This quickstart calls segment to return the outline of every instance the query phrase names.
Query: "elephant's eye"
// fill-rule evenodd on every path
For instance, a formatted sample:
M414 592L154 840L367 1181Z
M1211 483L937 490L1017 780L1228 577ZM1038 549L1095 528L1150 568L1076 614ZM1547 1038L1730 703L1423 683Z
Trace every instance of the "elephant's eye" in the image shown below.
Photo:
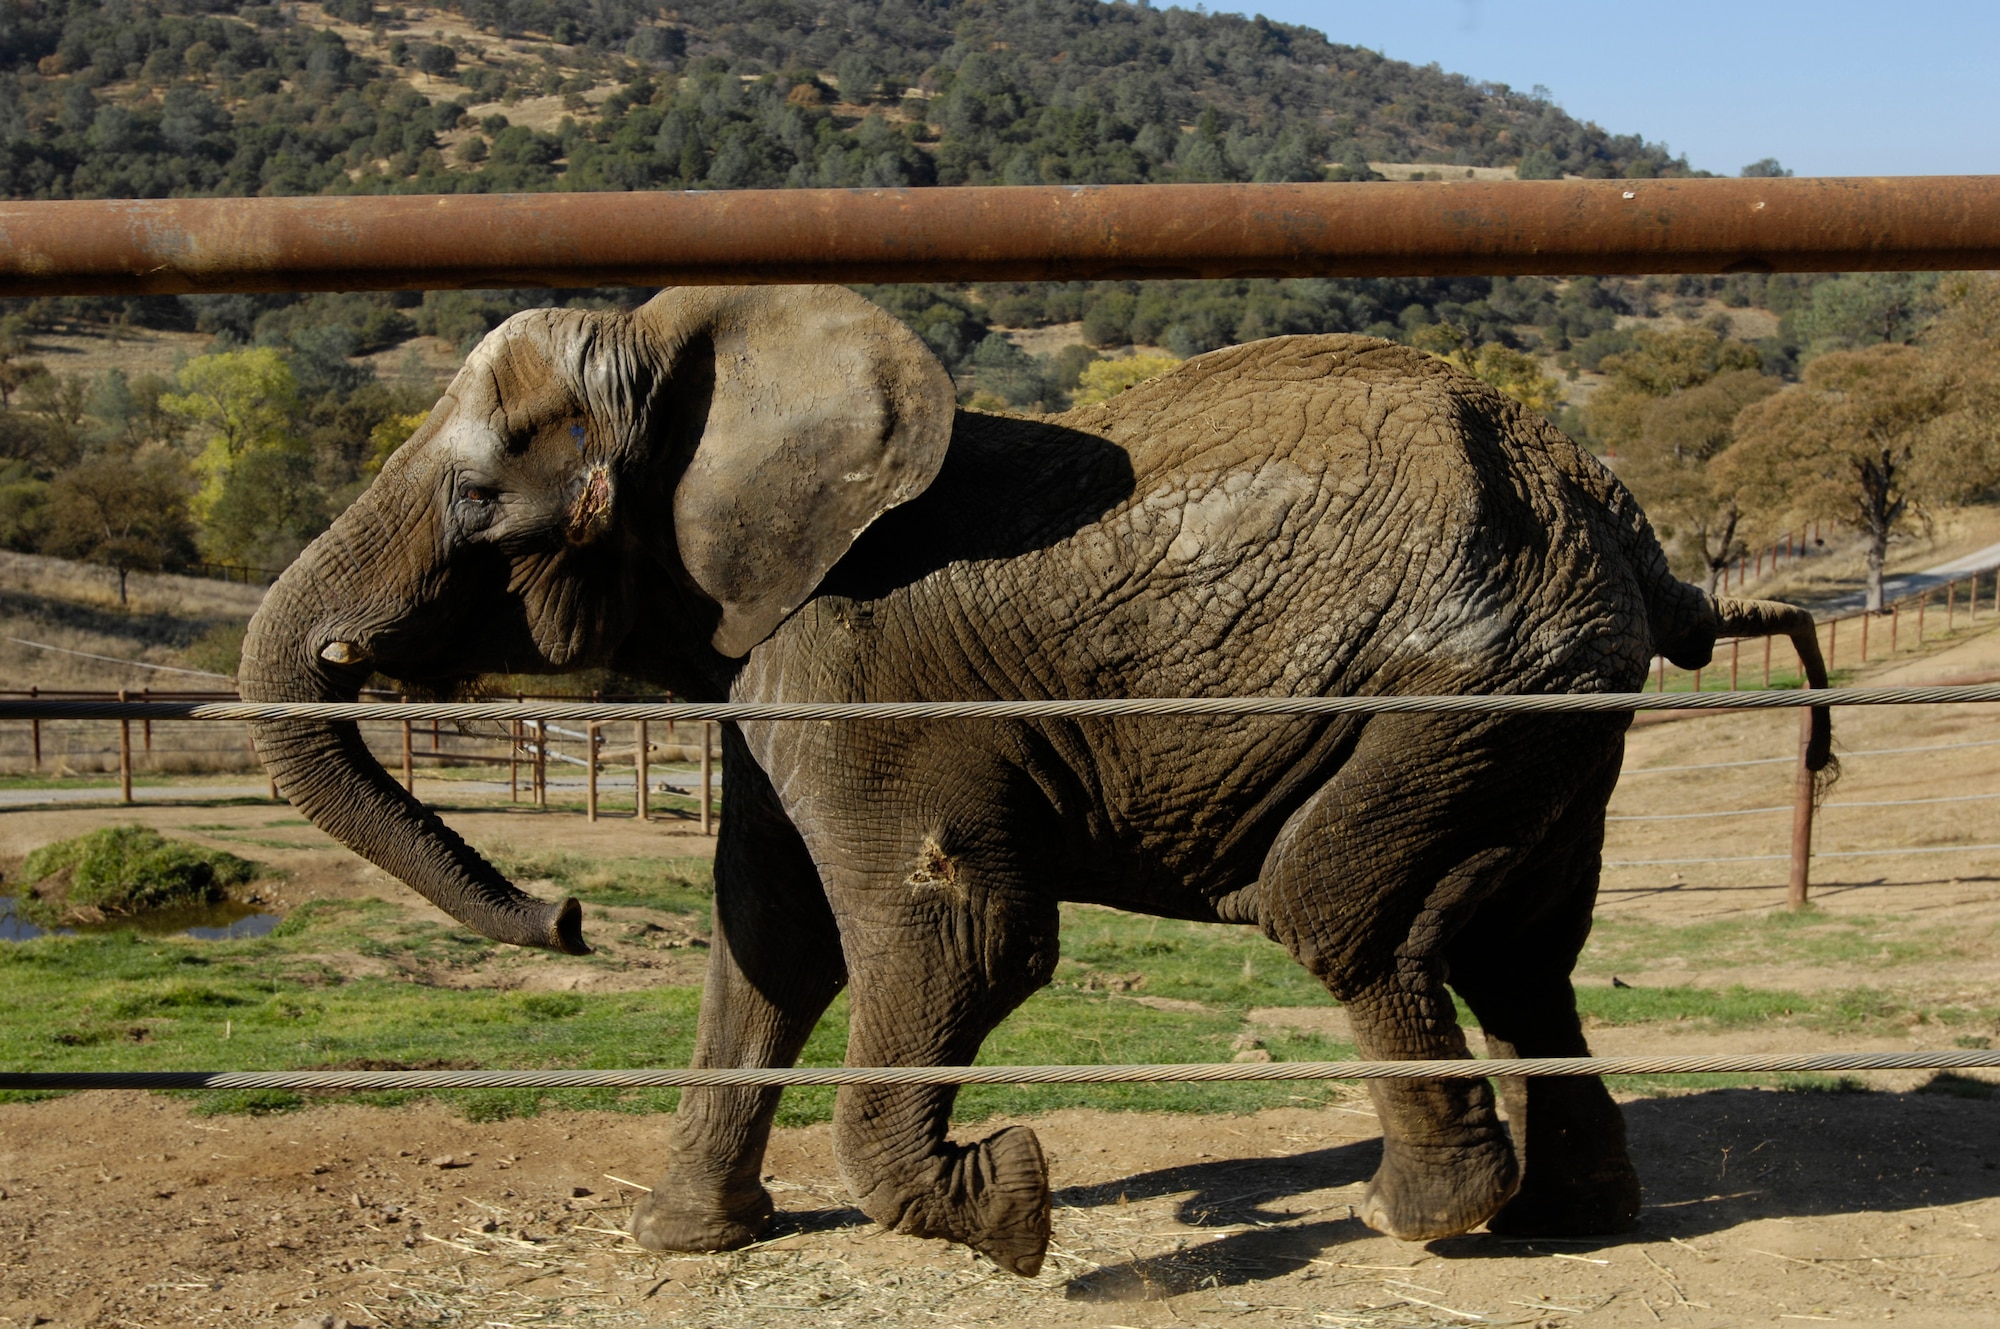
M479 504L491 503L498 498L498 490L490 486L468 483L461 486L459 496L461 501Z

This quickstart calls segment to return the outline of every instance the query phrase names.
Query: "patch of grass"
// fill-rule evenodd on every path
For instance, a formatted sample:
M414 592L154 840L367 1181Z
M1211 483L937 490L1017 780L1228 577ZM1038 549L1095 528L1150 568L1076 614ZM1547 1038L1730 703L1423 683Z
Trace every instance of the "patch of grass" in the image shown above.
M1284 950L1250 927L1152 918L1089 906L1064 906L1061 959L1053 986L1072 992L1118 992L1143 997L1195 1002L1231 1012L1266 1006L1330 1006L1336 1004L1323 986Z
M1785 964L1876 968L1922 962L1974 948L1983 952L1990 938L1966 935L1963 929L1938 927L1911 929L1906 919L1895 916L1834 915L1815 908L1775 911L1759 916L1716 920L1676 927L1616 918L1598 920L1577 972L1595 975L1624 972L1656 963L1663 957L1686 957L1703 965L1734 966Z
M26 919L48 927L71 920L93 922L106 918L218 903L262 874L258 865L228 853L167 839L148 827L135 825L106 828L41 847L29 855L21 871L24 889L16 909Z
M651 908L673 913L707 915L713 895L712 865L706 858L678 857L601 859L566 851L545 851L527 854L499 854L492 857L496 867L514 881L548 880L559 890L589 904Z

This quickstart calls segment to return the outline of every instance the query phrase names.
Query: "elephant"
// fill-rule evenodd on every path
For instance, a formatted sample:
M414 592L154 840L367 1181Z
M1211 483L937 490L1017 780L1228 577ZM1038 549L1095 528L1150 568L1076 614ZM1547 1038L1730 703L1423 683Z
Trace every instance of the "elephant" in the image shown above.
M866 701L1638 691L1656 652L1686 668L1708 662L1717 636L1789 635L1815 688L1827 685L1808 612L1781 603L1714 596L1675 579L1643 512L1607 468L1537 415L1437 358L1362 335L1286 336L1206 353L1105 403L1042 418L959 409L952 381L918 336L859 295L838 287L669 288L633 312L525 311L490 333L372 484L278 579L249 627L239 680L252 701L351 701L373 670L420 688L464 690L478 675L612 667L691 700ZM1062 902L1261 928L1347 1007L1360 1054L1389 1060L1471 1057L1450 993L1463 997L1494 1056L1587 1056L1569 974L1590 930L1607 805L1631 713L1485 713L1236 718L748 722L726 725L711 949L693 1055L697 1067L788 1067L836 993L851 994L850 1065L957 1066L1056 969ZM1358 1216L1379 1231L1418 1241L1471 1230L1573 1236L1629 1227L1641 1197L1617 1105L1596 1078L1372 1081L1384 1151ZM1035 1131L1016 1124L972 1143L950 1138L951 1087L848 1087L835 1100L834 1145L843 1176L865 1214L894 1232L961 1241L1019 1275L1037 1274L1049 1239L1049 1172ZM489 939L582 954L581 909L525 895L381 769L350 724L287 717L255 724L256 746L279 788L313 822ZM630 1228L643 1247L712 1252L753 1242L775 1215L760 1176L777 1090L688 1089L674 1118L664 1171ZM1814 709L1811 763L1829 761L1827 717Z

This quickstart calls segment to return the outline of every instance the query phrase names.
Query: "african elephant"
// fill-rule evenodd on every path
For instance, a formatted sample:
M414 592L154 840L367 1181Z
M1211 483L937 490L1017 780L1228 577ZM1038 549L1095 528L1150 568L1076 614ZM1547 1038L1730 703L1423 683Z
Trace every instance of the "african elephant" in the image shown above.
M1706 662L1718 634L1790 634L1823 687L1809 615L1781 604L1714 598L1672 578L1644 515L1609 472L1540 418L1436 359L1364 336L1293 336L1215 351L1102 405L1039 419L958 410L944 369L900 323L841 288L670 289L634 313L525 312L489 335L369 490L283 574L250 627L240 679L253 700L350 700L371 670L438 688L481 674L612 666L694 700L877 700L1636 691L1656 650L1685 667ZM837 990L851 991L851 1064L965 1065L998 1022L1052 975L1063 900L1261 927L1346 1003L1363 1056L1402 1059L1470 1056L1446 984L1464 997L1497 1055L1584 1055L1569 974L1590 926L1603 825L1630 715L1388 714L1331 718L765 723L726 726L713 946L694 1059L699 1066L788 1066ZM1618 1110L1598 1080L1553 1077L1501 1085L1511 1136L1485 1080L1375 1083L1385 1150L1361 1216L1407 1240L1492 1228L1539 1235L1613 1230L1632 1222L1640 1200ZM1016 1125L971 1145L949 1141L950 1088L845 1088L837 1097L835 1149L861 1208L894 1231L963 1241L1021 1275L1039 1270L1051 1195L1036 1134ZM328 832L490 938L581 953L580 909L528 898L382 772L350 725L286 720L256 726L256 746L285 795ZM635 1237L653 1249L718 1250L753 1241L774 1213L759 1176L777 1091L687 1091L677 1113L665 1175L634 1216Z

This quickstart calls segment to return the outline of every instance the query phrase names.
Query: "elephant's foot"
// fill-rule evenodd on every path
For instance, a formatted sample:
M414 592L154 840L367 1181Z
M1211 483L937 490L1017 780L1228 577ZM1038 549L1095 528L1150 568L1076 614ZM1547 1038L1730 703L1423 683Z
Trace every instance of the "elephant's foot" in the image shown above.
M927 1193L913 1197L886 1180L862 1196L861 1207L879 1222L901 1234L961 1241L1012 1273L1031 1278L1040 1272L1049 1240L1051 1200L1045 1160L1033 1130L1015 1125L973 1145L949 1145Z
M1636 1226L1641 1206L1641 1189L1637 1173L1618 1140L1605 1150L1564 1154L1532 1147L1520 1190L1487 1223L1491 1231L1513 1236L1582 1237L1624 1232Z
M1488 1223L1493 1232L1516 1236L1579 1237L1624 1232L1636 1225L1641 1206L1641 1186L1626 1149L1623 1114L1598 1081L1538 1080L1529 1096L1513 1086L1503 1095L1516 1132L1524 1136L1522 1185L1516 1194Z
M715 1252L740 1248L758 1239L770 1225L775 1209L768 1192L759 1184L742 1189L740 1193L717 1196L714 1192L676 1184L672 1171L636 1206L630 1226L630 1233L642 1248L659 1251Z
M1357 1215L1370 1227L1404 1241L1424 1241L1461 1234L1492 1218L1516 1190L1520 1175L1514 1152L1505 1135L1497 1132L1490 1139L1473 1144L1425 1145L1385 1138L1383 1159Z

